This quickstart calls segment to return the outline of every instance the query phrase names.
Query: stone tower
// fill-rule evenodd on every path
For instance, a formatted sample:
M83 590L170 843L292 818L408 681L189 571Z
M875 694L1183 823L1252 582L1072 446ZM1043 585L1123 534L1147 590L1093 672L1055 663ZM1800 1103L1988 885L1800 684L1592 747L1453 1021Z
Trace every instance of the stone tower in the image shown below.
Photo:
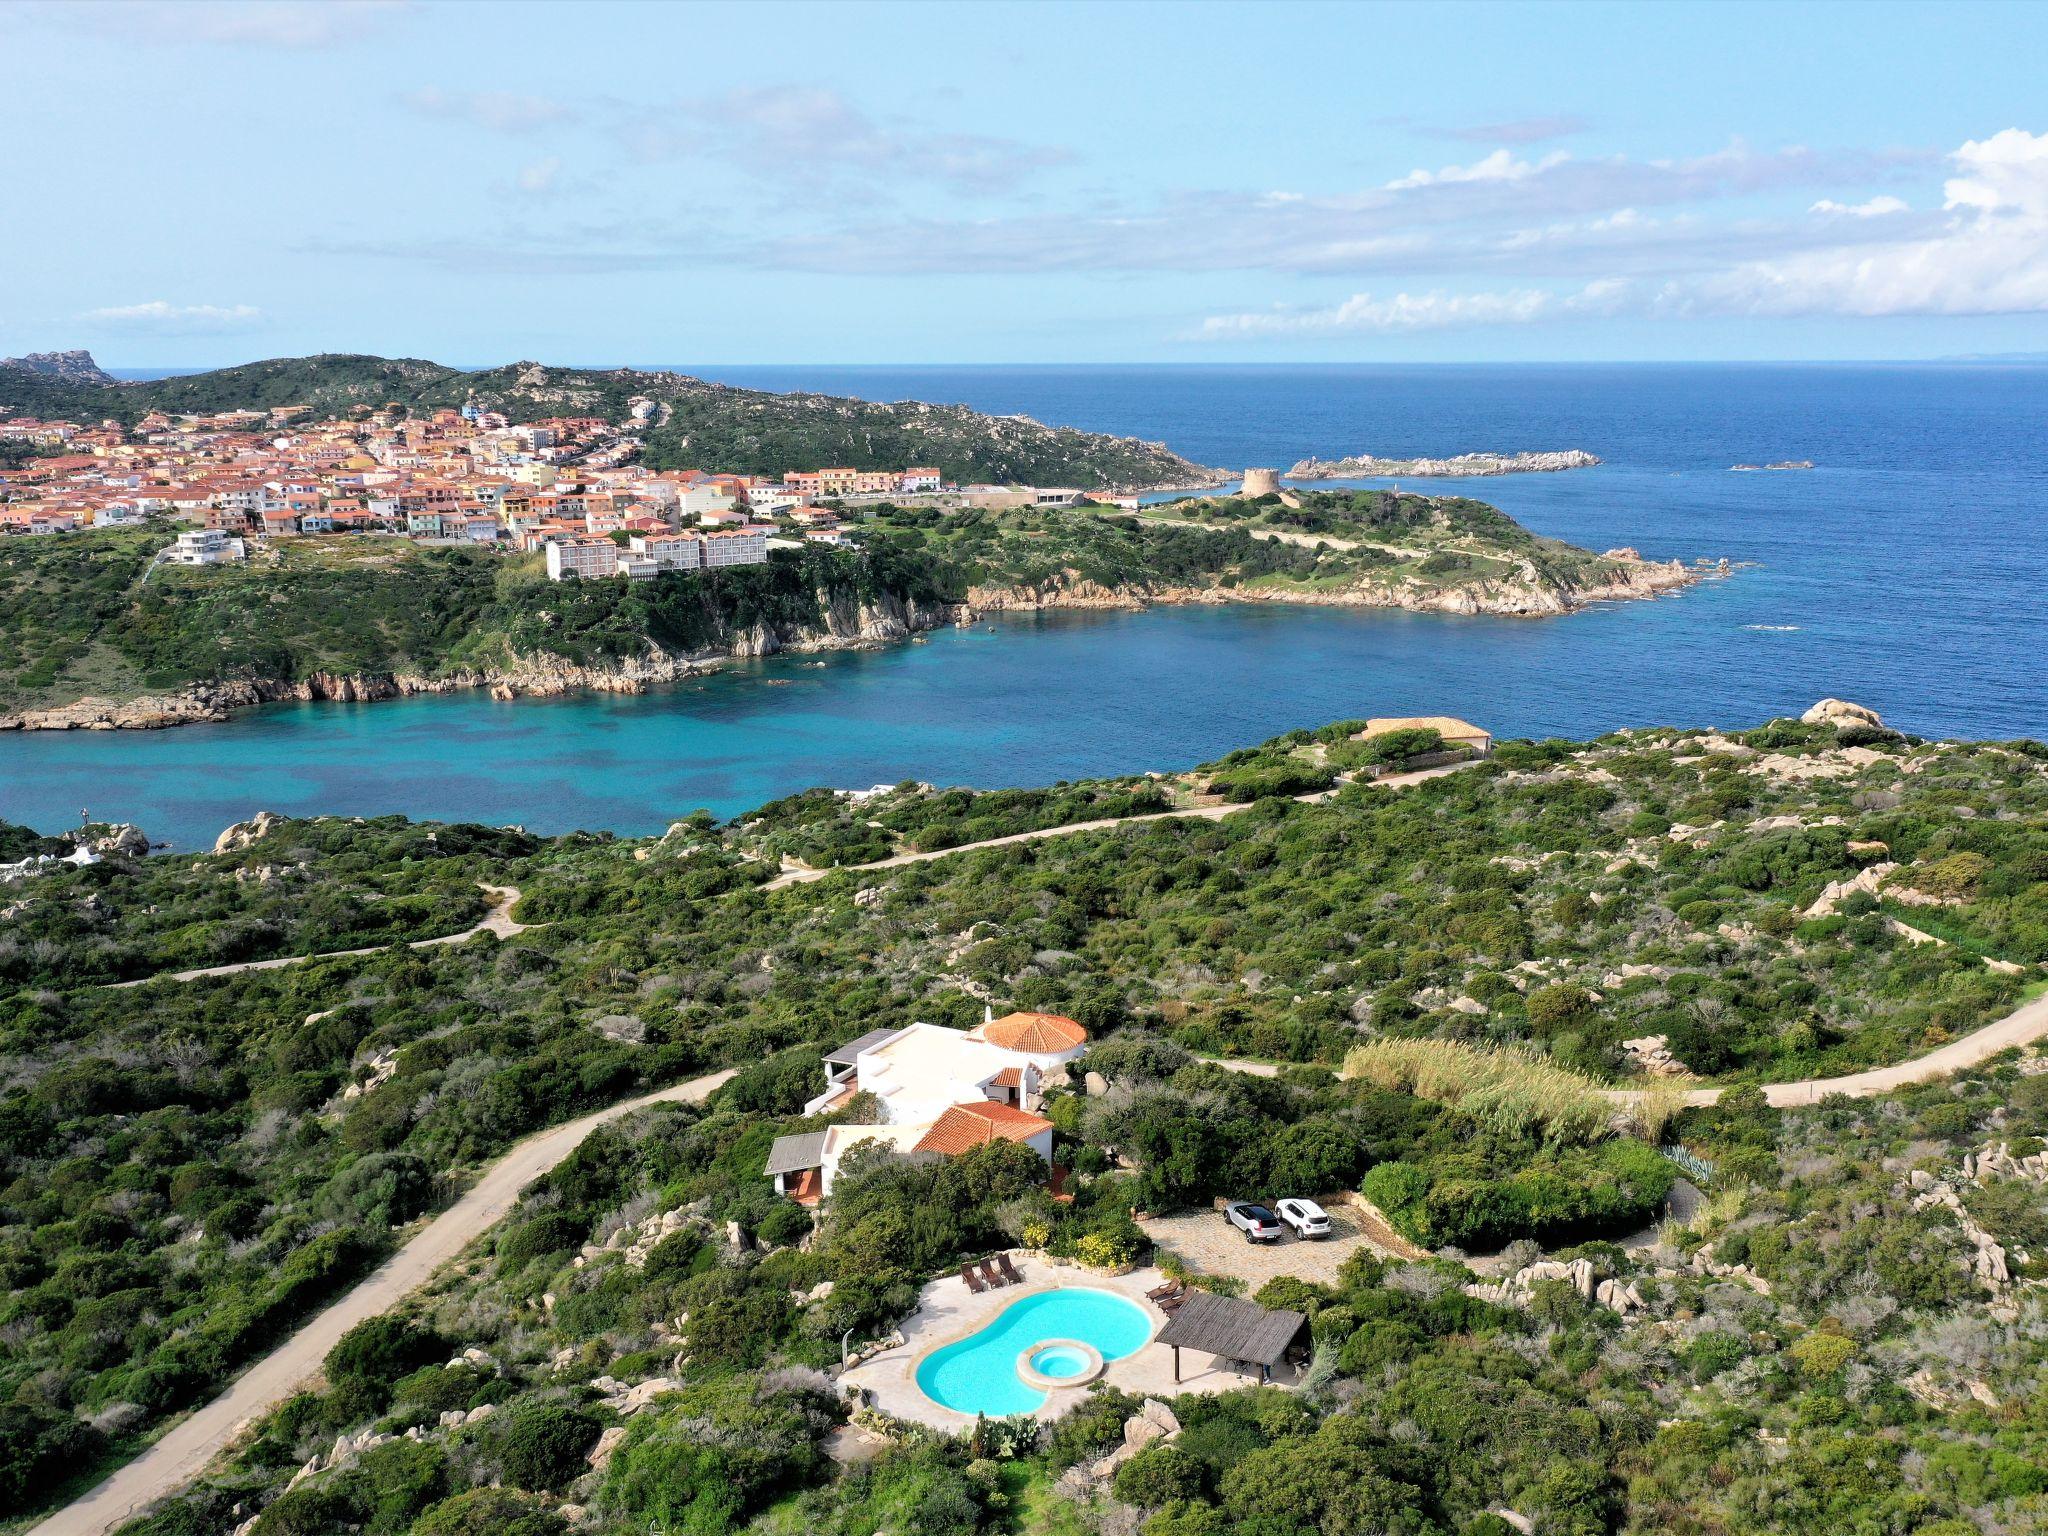
M1278 469L1270 468L1247 468L1244 473L1243 487L1240 493L1244 498L1253 498L1266 495L1278 495L1281 491Z

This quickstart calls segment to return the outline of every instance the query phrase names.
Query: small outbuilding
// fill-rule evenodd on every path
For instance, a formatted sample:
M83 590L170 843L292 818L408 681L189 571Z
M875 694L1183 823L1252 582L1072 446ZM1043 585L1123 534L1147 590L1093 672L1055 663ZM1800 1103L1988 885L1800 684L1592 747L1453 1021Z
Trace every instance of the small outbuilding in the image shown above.
M1154 1341L1174 1350L1174 1382L1181 1382L1180 1351L1185 1348L1206 1353L1217 1359L1258 1366L1262 1380L1270 1381L1273 1370L1307 1334L1309 1320L1301 1313L1284 1309L1269 1309L1249 1301L1193 1289L1182 1300Z
M1430 717L1390 717L1369 719L1365 729L1353 739L1365 740L1399 731L1424 729L1437 731L1447 748L1464 748L1483 758L1491 754L1493 743L1490 733L1466 721L1453 717L1434 716Z

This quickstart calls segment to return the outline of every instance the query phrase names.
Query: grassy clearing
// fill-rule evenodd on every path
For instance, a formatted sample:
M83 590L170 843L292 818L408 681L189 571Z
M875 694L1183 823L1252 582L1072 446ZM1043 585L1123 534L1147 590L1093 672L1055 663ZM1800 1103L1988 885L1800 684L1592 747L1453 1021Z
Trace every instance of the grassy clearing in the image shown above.
M1593 1079L1519 1051L1489 1050L1452 1041L1388 1039L1362 1045L1346 1055L1342 1076L1369 1081L1377 1087L1451 1105L1497 1131L1509 1134L1537 1134L1554 1143L1590 1143L1610 1134L1613 1108Z

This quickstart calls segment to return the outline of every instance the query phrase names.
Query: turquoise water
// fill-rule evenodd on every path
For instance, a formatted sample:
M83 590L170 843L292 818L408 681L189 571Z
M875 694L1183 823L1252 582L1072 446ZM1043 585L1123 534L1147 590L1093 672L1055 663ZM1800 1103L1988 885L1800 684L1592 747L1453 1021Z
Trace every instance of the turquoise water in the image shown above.
M0 818L57 831L86 810L191 848L253 812L383 814L647 834L701 806L726 816L811 785L858 787L910 778L987 787L1185 767L1294 727L1372 714L1461 714L1503 735L1588 735L1631 724L1748 725L1834 694L1872 706L1901 728L1931 735L2048 736L2048 671L2039 658L2040 581L2048 566L2048 458L2041 446L2048 371L2037 367L1675 367L727 371L733 382L939 399L1160 439L1204 462L1244 466L1366 449L1386 454L1585 447L1607 461L1594 470L1417 485L1491 500L1535 530L1596 548L1632 543L1654 557L1707 555L1754 563L1732 578L1673 597L1541 621L1241 607L1015 618L872 653L739 665L719 677L658 694L500 703L479 692L370 705L277 705L220 725L150 733L0 734ZM1811 473L1730 473L1732 463L1811 458Z
M1017 1360L1036 1344L1051 1339L1076 1339L1090 1344L1108 1363L1127 1357L1151 1341L1152 1322L1142 1308L1115 1293L1087 1288L1064 1288L1025 1297L1012 1304L977 1333L933 1352L916 1369L917 1384L933 1402L962 1413L998 1417L1035 1411L1045 1403L1046 1393L1026 1385L1017 1373ZM1071 1370L1046 1370L1055 1376L1079 1374L1085 1367L1077 1353Z
M1057 1380L1063 1380L1080 1376L1091 1368L1092 1362L1088 1355L1074 1345L1056 1344L1038 1351L1030 1356L1029 1363L1040 1375Z

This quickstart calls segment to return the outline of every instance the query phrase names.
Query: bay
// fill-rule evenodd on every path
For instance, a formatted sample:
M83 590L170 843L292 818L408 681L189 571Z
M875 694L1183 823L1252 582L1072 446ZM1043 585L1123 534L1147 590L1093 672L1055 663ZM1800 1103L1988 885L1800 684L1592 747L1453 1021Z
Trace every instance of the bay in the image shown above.
M736 384L942 400L1163 440L1201 462L1243 466L1368 450L1385 456L1586 447L1606 462L1588 471L1412 485L1490 500L1535 530L1596 548L1628 543L1655 557L1727 556L1745 568L1675 597L1538 621L1246 606L1014 617L884 650L736 665L719 676L656 694L497 702L478 692L366 705L276 705L219 725L162 732L0 735L0 817L55 830L89 810L190 848L253 810L425 816L646 833L699 806L725 816L812 783L852 787L907 778L991 786L1180 767L1296 726L1352 715L1454 712L1506 735L1584 735L1630 724L1749 724L1835 694L1875 707L1904 730L1975 737L2048 736L2048 675L2041 649L2048 368L1895 366L907 369L693 368ZM1811 458L1813 471L1731 473L1733 463Z

